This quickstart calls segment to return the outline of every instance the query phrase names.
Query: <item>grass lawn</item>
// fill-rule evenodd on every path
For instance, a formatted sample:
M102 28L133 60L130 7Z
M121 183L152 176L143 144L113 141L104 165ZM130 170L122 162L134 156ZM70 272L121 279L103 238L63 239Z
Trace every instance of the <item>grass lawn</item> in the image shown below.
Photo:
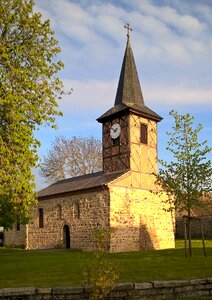
M66 250L56 251L28 251L24 250L0 248L0 288L11 287L49 287L60 286L81 285L83 278L83 270L82 266L92 260L92 253L78 252L74 252ZM184 242L180 240L176 242L176 249L153 251L147 251L123 253L111 254L106 254L106 259L113 261L120 266L120 276L119 281L133 281L137 282L155 280L187 279L198 278L212 277L212 240L206 240L206 246L207 258L204 257L200 241L193 241L193 258L185 258L184 251Z

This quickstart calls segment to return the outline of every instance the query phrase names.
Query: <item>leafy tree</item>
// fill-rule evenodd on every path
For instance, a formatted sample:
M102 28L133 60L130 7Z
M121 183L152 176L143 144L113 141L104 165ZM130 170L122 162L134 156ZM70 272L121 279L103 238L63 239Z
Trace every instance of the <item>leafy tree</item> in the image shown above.
M62 114L57 109L58 105L57 100L63 94L63 88L62 83L55 75L63 66L62 62L56 61L55 56L61 51L51 29L49 20L45 21L41 21L41 14L33 12L33 8L34 4L33 0L0 0L0 225L10 229L15 222L23 223L27 221L29 208L34 203L34 189L33 176L30 170L35 166L38 159L37 152L40 143L34 136L34 132L43 124L55 126L55 117Z
M186 212L188 219L189 247L191 256L191 233L190 218L192 215L192 209L202 205L201 198L212 190L211 185L211 173L212 175L211 161L207 159L206 155L212 150L206 145L207 141L199 142L198 136L203 126L200 123L195 129L193 124L194 118L190 114L180 115L175 111L171 111L170 114L174 119L174 126L172 127L173 131L167 133L170 137L167 149L172 153L174 160L170 162L160 161L162 166L157 177L159 182L169 195L174 195L174 205L179 212ZM171 207L172 210L175 207Z
M52 147L44 158L41 168L40 174L49 182L53 182L70 177L82 175L96 172L102 170L102 151L101 142L93 137L84 138L78 137L74 137L67 139L62 136L57 138L56 138L52 145Z

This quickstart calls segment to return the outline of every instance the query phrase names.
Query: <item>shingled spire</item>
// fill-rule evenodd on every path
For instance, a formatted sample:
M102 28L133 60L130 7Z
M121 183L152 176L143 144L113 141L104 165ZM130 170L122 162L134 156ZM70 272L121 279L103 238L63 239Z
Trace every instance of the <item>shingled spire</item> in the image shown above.
M135 104L144 106L144 101L141 89L137 71L134 59L134 56L131 48L129 30L133 30L129 27L129 23L124 27L128 29L127 39L127 43L123 61L117 91L115 101L115 105L121 104L122 103L127 105L131 105Z
M160 116L146 106L145 106L141 88L137 71L133 54L130 43L130 31L132 31L128 24L124 26L128 29L127 36L127 42L123 61L119 81L115 101L114 106L96 120L99 122L103 123L107 120L115 117L121 114L128 113L130 111L138 114L150 119L152 119L158 122L162 119Z

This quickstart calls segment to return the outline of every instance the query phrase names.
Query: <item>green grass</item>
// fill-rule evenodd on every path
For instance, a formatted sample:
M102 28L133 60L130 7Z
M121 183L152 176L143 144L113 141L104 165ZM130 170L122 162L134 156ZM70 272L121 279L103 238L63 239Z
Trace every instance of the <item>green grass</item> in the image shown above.
M11 287L50 287L59 286L82 285L83 271L82 266L92 260L92 253L64 251L29 251L13 249L0 248L0 288ZM119 265L120 269L120 276L119 281L133 281L137 282L155 280L187 279L198 278L212 277L212 240L206 242L207 250L207 258L204 257L200 241L193 241L193 258L185 258L184 251L184 242L180 240L176 242L176 249L172 249L156 251L147 251L111 254L106 254L106 259L110 260Z

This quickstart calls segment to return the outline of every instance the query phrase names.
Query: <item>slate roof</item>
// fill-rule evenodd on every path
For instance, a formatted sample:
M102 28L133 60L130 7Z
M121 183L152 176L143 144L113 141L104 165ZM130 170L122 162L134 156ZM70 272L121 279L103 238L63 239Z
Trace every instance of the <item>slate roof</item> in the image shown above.
M162 119L162 117L144 105L134 104L134 103L126 105L122 103L113 107L106 112L97 119L97 121L102 122L106 121L106 120L111 118L112 115L115 119L115 117L123 113L124 114L130 111L137 113L142 116L147 118L152 119L156 121L161 121Z
M144 101L142 93L138 75L136 67L133 53L131 47L129 37L128 38L124 56L120 75L117 91L115 101L115 105L117 105L123 103L127 105L129 105L133 103L136 104L140 105L144 105Z
M136 112L145 117L153 119L157 121L161 121L162 117L161 117L156 113L150 109L145 105L143 96L136 67L133 53L131 48L130 41L128 36L126 48L122 65L118 86L115 101L114 107L110 109L96 120L99 122L103 122L111 117L115 117L115 114L122 113L128 108L128 110Z
M126 172L120 171L119 172L115 172L107 174L105 174L102 172L98 172L84 175L66 179L58 181L59 182L54 183L38 192L38 196L37 194L38 199L55 195L61 195L59 194L69 193L82 190L96 188L108 183L112 181L120 176Z

